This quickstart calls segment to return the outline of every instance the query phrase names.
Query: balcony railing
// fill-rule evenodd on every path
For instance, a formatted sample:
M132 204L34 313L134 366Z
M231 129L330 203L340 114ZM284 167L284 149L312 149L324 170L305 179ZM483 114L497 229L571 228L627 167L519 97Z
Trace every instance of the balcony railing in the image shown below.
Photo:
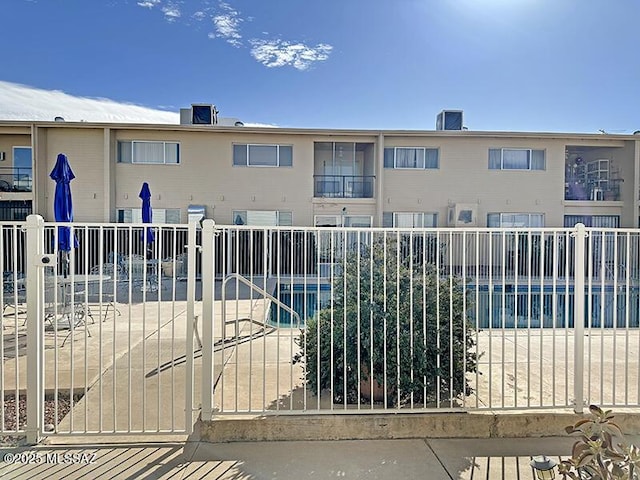
M373 198L375 176L346 176L324 175L314 175L314 196L328 198Z
M0 167L0 192L32 192L32 168Z

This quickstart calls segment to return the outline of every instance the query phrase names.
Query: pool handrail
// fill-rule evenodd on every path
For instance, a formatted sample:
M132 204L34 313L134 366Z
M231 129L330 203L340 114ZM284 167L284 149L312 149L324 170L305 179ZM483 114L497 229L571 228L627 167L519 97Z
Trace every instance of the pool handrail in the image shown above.
M253 290L265 296L277 305L290 313L293 317L297 317L297 325L301 325L302 321L300 315L290 307L269 293L240 274L232 273L226 276L222 282L221 288L222 308L221 313L224 320L226 323L226 285L229 280L235 279L246 285ZM263 326L267 326L266 318L263 322Z

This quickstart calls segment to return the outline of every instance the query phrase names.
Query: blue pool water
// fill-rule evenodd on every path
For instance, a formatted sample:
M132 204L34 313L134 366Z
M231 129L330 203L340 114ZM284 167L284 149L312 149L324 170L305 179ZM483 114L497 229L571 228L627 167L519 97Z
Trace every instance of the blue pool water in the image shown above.
M552 288L531 287L530 294L527 286L502 293L502 286L489 293L488 289L479 291L476 302L471 309L472 317L478 316L477 322L480 328L529 328L574 327L574 293L571 285L566 293L565 288L556 288L555 302ZM630 289L628 303L626 290L615 290L606 287L603 292L599 289L593 289L591 295L585 293L585 326L595 328L612 328L614 325L619 328L630 327L638 327L640 323L640 296L637 288ZM472 298L476 297L474 288Z
M330 301L331 285L326 283L314 284L309 283L305 284L283 284L276 285L274 296L286 305L292 308L300 317L303 323L308 319L313 318L318 308L322 308ZM274 325L287 326L291 324L291 316L290 312L278 306L274 303L271 303L269 315L270 322Z
M467 284L469 311L472 321L482 328L553 328L574 327L573 285L512 285L479 285ZM591 296L585 293L585 313L588 319L585 326L595 328L612 328L614 325L619 328L640 326L640 292L638 287L619 287L615 289L609 284L603 288L593 285ZM298 313L303 322L329 303L331 290L331 284L309 284L280 284L276 287L274 296ZM291 316L288 311L272 303L269 317L272 325L288 326L291 322Z

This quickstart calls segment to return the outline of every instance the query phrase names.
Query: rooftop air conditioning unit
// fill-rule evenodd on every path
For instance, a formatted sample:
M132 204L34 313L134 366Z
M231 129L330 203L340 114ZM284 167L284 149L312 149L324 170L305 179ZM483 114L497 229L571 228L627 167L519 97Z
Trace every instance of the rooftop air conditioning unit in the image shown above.
M477 204L460 203L448 206L447 223L449 227L472 227L477 225Z
M436 130L463 130L463 110L444 110L437 115L436 124Z
M215 105L209 104L192 104L191 108L190 123L193 125L217 125L217 116L218 112Z

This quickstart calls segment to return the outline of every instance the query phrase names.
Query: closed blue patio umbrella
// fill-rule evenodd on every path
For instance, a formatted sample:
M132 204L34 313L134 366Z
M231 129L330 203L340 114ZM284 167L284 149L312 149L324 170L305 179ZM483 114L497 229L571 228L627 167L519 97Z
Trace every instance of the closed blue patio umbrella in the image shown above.
M143 223L152 223L151 192L148 183L144 182L141 190L139 196L142 200L142 219ZM146 230L146 240L148 244L151 244L155 239L153 230L150 226ZM143 237L144 237L144 232L142 233Z
M54 213L56 222L64 222L69 223L73 221L73 210L72 197L70 187L70 183L75 177L65 154L60 153L57 158L56 163L49 176L56 182L54 198ZM58 233L57 240L58 250L64 252L68 252L72 249L71 238L71 228L67 226L58 227ZM74 234L73 243L74 248L78 248L78 241Z

